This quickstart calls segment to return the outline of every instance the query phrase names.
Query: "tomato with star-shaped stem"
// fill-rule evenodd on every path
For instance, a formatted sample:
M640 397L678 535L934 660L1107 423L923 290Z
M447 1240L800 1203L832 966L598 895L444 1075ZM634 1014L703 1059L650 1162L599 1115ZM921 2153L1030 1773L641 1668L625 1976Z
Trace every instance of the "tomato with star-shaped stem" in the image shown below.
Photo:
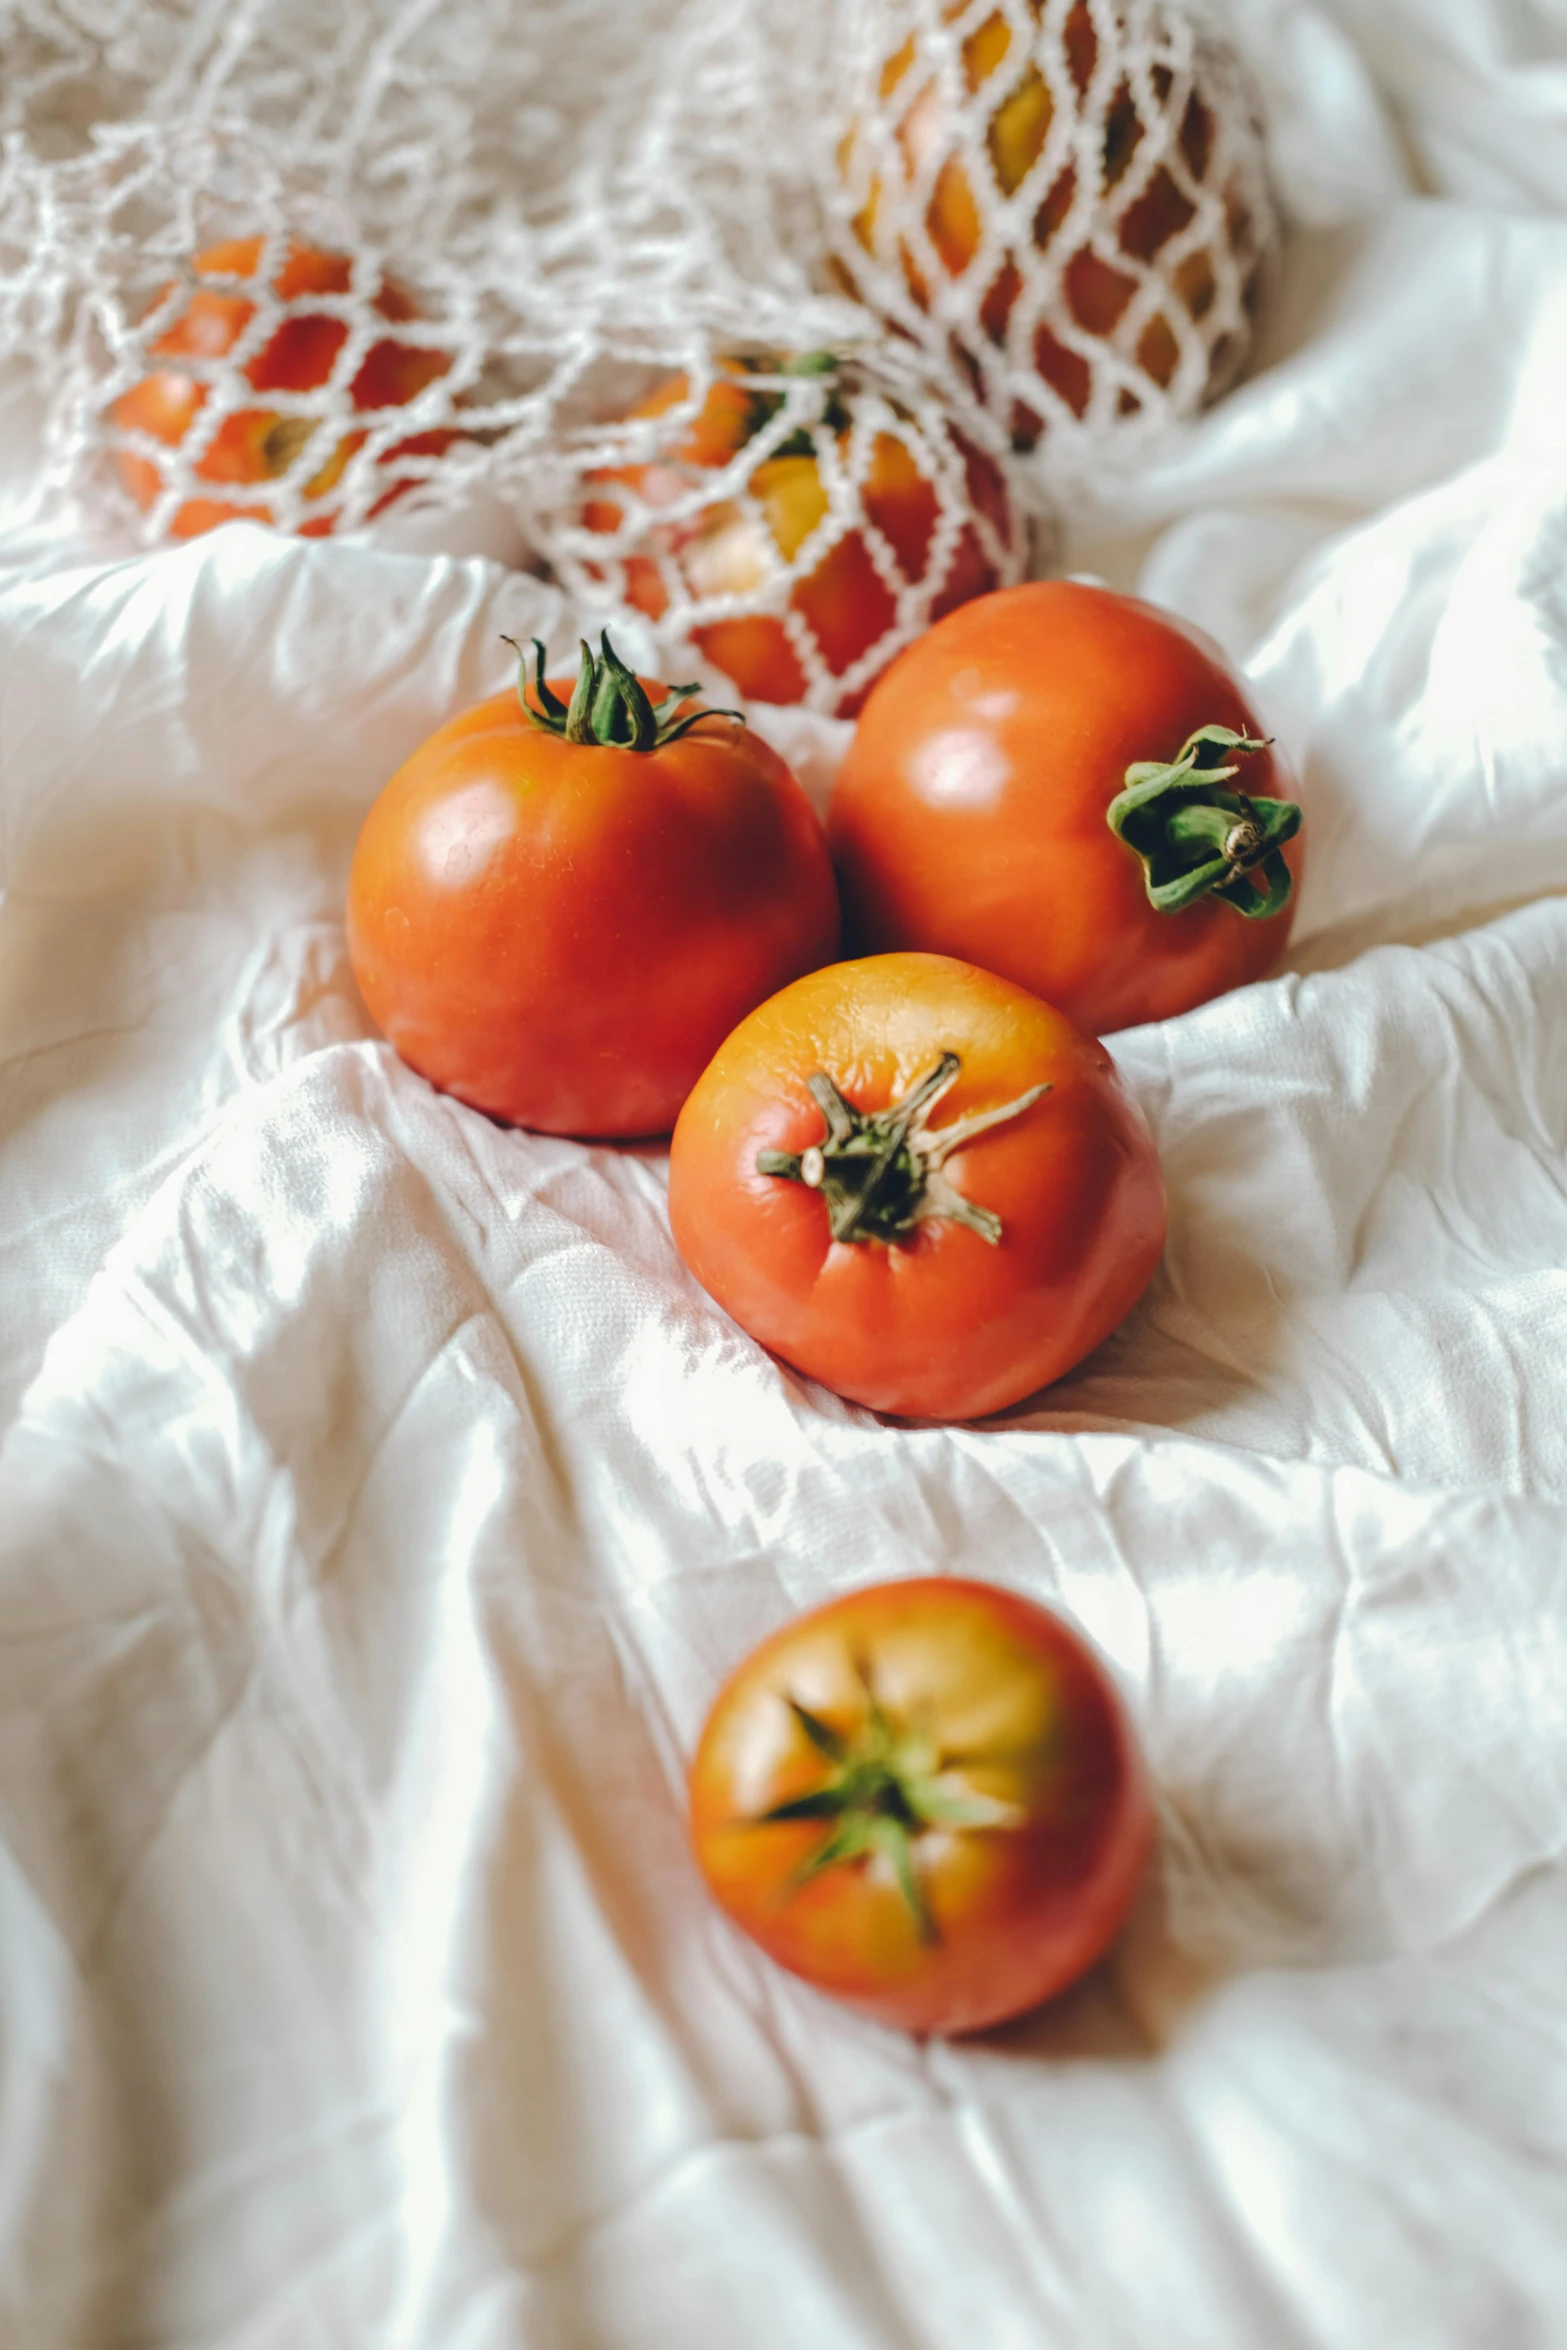
M1064 1620L1015 1593L967 1578L927 1577L867 1586L787 1624L744 1660L717 1696L692 1762L689 1786L692 1842L707 1885L726 1912L774 1961L877 2020L921 2033L968 2033L1011 2018L1064 1990L1105 1952L1128 1915L1150 1852L1153 1809L1135 1737L1104 1666Z

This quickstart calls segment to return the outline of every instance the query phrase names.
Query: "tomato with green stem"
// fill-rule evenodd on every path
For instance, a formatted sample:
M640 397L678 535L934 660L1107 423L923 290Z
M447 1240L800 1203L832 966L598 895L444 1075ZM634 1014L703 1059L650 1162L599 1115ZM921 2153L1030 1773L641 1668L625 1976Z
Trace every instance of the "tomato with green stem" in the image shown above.
M921 949L975 959L1054 1003L1094 1035L1169 1017L1267 973L1287 944L1303 844L1292 776L1218 647L1192 626L1144 602L1077 581L1030 583L974 601L927 632L873 688L836 781L827 820L852 942L864 949Z
M1069 1370L1116 1327L1142 1294L1159 1260L1165 1232L1164 1192L1152 1138L1108 1053L1056 1010L988 971L943 956L897 953L835 965L802 978L758 1008L725 1041L687 1099L672 1140L669 1199L673 1234L688 1267L743 1328L785 1360L847 1398L898 1416L969 1420L1007 1408Z
M976 1580L931 1576L866 1586L788 1623L741 1663L713 1704L689 1773L691 1837L705 1881L725 1912L777 1963L876 2020L919 2033L964 2034L1005 2021L1060 1993L1106 1952L1127 1917L1149 1858L1154 1815L1132 1727L1103 1665L1061 1618L1017 1594Z
M667 1133L689 1089L727 1032L765 996L834 953L839 923L835 887L819 822L783 759L731 714L700 707L695 685L651 686L624 666L605 635L597 658L584 643L576 685L551 687L537 643L535 684L483 701L430 736L385 788L367 816L351 865L347 906L350 957L369 1012L402 1057L444 1091L506 1122L558 1133L622 1138Z
M849 514L833 516L828 455L847 465L863 396L861 374L851 359L817 350L801 354L725 353L694 415L659 459L595 472L582 515L588 529L609 534L626 526L625 488L650 510L648 521L622 559L625 594L631 605L657 621L670 612L672 583L694 607L689 639L748 698L788 704L805 698L812 686L776 589L783 572L819 537L814 560L787 588L787 610L812 639L833 686L824 705L846 717L862 704L869 681L857 673L886 638L882 664L891 659L900 599L871 551L871 533L928 620L995 586L1020 565L1022 535L1001 470L955 423L938 428L895 400L880 401L880 421L848 489ZM789 381L810 380L820 388L820 415L771 447L762 444L741 496L717 492L692 499L706 473L724 471L782 413ZM690 399L689 381L680 375L659 386L630 415L658 419ZM937 568L937 534L944 507L956 508L962 520ZM734 609L709 611L723 599Z

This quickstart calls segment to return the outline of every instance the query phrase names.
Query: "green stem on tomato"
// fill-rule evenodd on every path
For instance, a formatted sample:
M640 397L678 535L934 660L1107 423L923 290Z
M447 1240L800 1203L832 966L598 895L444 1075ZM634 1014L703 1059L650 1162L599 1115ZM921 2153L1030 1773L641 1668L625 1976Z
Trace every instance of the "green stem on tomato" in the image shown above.
M803 1885L830 1868L879 1854L889 1865L923 1942L940 1938L915 1865L919 1838L932 1829L1015 1829L1025 1816L1017 1806L980 1793L945 1764L936 1739L926 1726L898 1723L879 1702L864 1663L855 1667L865 1695L865 1718L856 1729L843 1732L791 1696L785 1699L797 1725L830 1769L820 1785L757 1816L756 1824L820 1822L824 1837L795 1872L794 1884Z
M1252 920L1271 917L1287 905L1293 883L1281 849L1299 830L1302 812L1293 802L1249 796L1225 787L1240 770L1240 761L1268 747L1266 742L1215 724L1193 732L1173 762L1135 762L1126 770L1124 787L1106 811L1109 826L1143 861L1148 899L1161 912L1174 915L1212 893Z
M758 1173L800 1183L822 1194L834 1242L906 1241L921 1222L941 1216L965 1225L993 1247L1002 1240L1001 1218L960 1193L943 1171L948 1156L987 1130L1020 1116L1051 1088L1040 1083L1004 1106L970 1115L932 1133L926 1125L929 1113L954 1085L962 1067L959 1055L949 1050L901 1099L880 1113L854 1110L826 1072L816 1072L806 1082L826 1122L822 1140L799 1153L762 1150L755 1159Z
M599 657L595 657L585 640L580 641L579 673L568 705L561 702L545 680L545 648L538 638L532 640L535 658L534 701L529 700L526 654L513 638L502 636L519 658L518 696L525 716L533 726L568 742L644 752L665 748L707 718L724 717L744 721L738 711L703 708L683 713L683 706L702 690L696 682L668 687L655 705L639 680L615 652L606 631L601 632Z

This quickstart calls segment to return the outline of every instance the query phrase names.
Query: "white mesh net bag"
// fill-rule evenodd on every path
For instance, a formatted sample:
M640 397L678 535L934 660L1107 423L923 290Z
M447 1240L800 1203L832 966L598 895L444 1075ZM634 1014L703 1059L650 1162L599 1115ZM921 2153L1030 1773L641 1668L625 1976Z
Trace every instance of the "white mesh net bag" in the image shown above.
M1051 433L1058 477L1132 419L1147 434L1219 394L1242 367L1276 233L1257 120L1237 58L1201 18L1173 0L896 0L880 50L869 58L839 158L832 236L839 273L870 307L923 342L944 342L1022 448Z
M49 391L49 481L153 543L241 514L318 536L486 499L504 503L585 617L632 616L660 659L696 650L749 693L848 710L894 651L962 595L1017 577L1038 553L1051 480L1086 440L1189 408L1237 363L1268 219L1255 138L1223 53L1144 0L1001 0L959 8L921 0L398 0L20 0L0 14L0 352L40 368ZM1083 17L1097 30L1094 68L1059 97L1020 178L981 180L990 117L1081 50ZM984 289L1065 167L1078 173L1063 234L1032 249L998 341ZM932 189L960 155L981 226L963 269L933 266ZM1118 254L1135 290L1101 339L1072 313L1074 253ZM1124 227L1162 170L1192 213L1155 251L1124 253ZM1093 377L1081 403L1030 373L1045 319ZM900 91L918 81L952 102L916 156ZM1018 459L1020 401L1050 426L1025 466ZM1166 319L1175 359L1150 357L1154 317ZM1210 132L1200 155L1182 127L1197 103ZM862 237L868 176L878 185L875 233ZM994 64L969 88L976 39Z

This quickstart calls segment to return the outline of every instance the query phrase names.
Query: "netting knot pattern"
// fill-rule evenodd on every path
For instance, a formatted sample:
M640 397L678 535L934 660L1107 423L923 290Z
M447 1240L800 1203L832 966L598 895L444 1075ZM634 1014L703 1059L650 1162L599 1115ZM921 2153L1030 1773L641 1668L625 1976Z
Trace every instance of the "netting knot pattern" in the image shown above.
M587 496L543 527L557 576L579 604L632 608L722 669L746 695L852 715L879 671L934 620L971 596L1022 577L1030 550L1030 516L1017 500L992 423L968 398L955 413L952 394L909 348L880 343L794 354L772 350L726 351L663 384L618 422L574 446Z
M841 280L871 308L926 345L945 345L1023 449L1049 436L1058 473L1131 424L1150 435L1224 391L1243 365L1276 232L1258 123L1238 60L1197 15L1166 0L902 0L885 14L886 38L865 60L854 117L840 145L831 242Z
M1110 442L1192 411L1239 367L1273 230L1255 127L1235 59L1171 0L557 0L548 9L486 0L343 0L328 16L298 0L30 0L7 24L0 119L0 354L36 367L49 393L49 480L151 544L238 514L313 535L497 501L584 611L633 617L661 660L694 647L756 688L849 708L892 653L958 596L1017 576L1044 542L1051 495ZM739 392L747 430L714 437Z

